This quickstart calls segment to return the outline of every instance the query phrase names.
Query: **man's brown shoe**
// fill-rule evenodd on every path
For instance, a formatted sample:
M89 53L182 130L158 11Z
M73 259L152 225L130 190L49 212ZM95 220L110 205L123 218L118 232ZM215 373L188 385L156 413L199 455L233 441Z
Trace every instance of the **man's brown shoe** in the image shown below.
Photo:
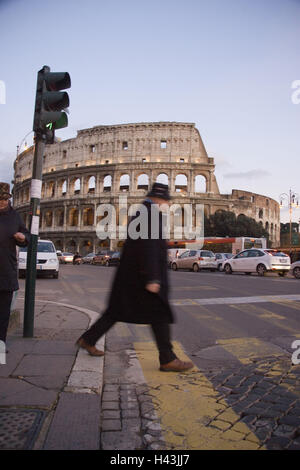
M172 361L166 364L161 365L160 367L160 371L173 372L180 372L188 370L194 367L194 364L191 362L185 362L180 360L176 358Z
M88 344L83 338L79 338L75 344L84 349L92 356L104 356L104 352L100 350L99 350L94 346Z

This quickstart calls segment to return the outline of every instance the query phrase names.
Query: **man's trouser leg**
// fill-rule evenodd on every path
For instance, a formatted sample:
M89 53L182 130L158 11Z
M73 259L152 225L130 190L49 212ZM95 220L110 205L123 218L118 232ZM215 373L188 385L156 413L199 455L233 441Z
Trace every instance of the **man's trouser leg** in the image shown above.
M116 322L108 312L106 312L80 337L83 338L89 345L94 346L100 337L104 335L113 325Z
M6 339L9 321L11 304L13 295L13 292L7 291L0 291L0 340L6 342Z
M152 323L151 326L155 339L159 352L159 360L161 365L166 364L172 361L177 358L173 350L172 344L170 338L170 325L167 323Z

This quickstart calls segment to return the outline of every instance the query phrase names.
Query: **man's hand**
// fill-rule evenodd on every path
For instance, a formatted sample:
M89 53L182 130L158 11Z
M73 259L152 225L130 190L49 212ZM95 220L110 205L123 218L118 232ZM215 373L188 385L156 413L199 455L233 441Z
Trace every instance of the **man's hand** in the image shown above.
M160 284L156 283L148 283L146 286L146 290L150 291L149 292L157 294L159 292L160 288Z
M17 242L22 243L25 241L25 237L23 233L19 232L18 232L13 235L13 236Z

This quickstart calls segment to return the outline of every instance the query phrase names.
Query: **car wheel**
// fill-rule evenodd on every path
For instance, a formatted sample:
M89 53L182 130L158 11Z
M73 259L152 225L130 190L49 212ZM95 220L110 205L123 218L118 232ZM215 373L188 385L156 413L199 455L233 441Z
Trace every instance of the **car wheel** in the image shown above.
M175 271L177 270L177 266L176 263L172 263L172 270Z
M295 267L293 270L293 274L296 279L300 279L300 267Z
M228 264L226 264L224 268L225 273L228 274L232 274L232 269L230 265Z
M257 267L257 272L258 276L264 277L262 276L264 276L266 272L266 268L263 264L259 264Z
M193 266L193 272L199 272L199 267L197 263L194 263Z

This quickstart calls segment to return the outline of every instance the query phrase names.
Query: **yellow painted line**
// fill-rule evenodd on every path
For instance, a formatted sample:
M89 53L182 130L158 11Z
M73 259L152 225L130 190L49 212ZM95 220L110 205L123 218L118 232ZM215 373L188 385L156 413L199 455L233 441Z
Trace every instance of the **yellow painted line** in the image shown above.
M300 303L298 301L290 300L280 300L282 301L276 300L271 301L276 304L277 304L294 309L299 311L300 309Z
M260 318L269 318L281 320L286 320L286 317L284 317L268 309L252 304L245 304L247 312L249 313L253 313L259 315ZM235 306L231 305L231 307L237 308L236 304Z
M230 307L234 309L238 310L250 315L261 318L258 313L266 314L265 308L257 307L255 311L252 304L231 304ZM288 326L281 321L285 318L282 318L278 319L276 314L274 312L270 311L268 312L273 313L273 316L266 316L263 318L265 321L277 326L286 331L293 334L295 330L294 327Z
M157 415L160 420L163 435L168 449L185 450L221 450L225 449L236 450L250 450L259 448L259 440L244 423L239 422L235 429L224 431L215 427L207 426L208 420L213 418L226 409L226 420L220 422L235 423L239 417L224 401L217 403L219 396L207 378L197 367L184 373L162 372L158 371L158 353L154 342L136 342L134 346L153 400ZM189 360L178 342L173 342L175 355L184 360ZM247 435L247 440L242 439Z
M246 338L245 336L241 338L233 338L225 340L218 340L218 344L222 346L228 352L238 358L239 361L243 364L247 364L251 363L251 359L259 357L261 359L264 357L284 355L284 351L279 347L273 344L254 337Z

